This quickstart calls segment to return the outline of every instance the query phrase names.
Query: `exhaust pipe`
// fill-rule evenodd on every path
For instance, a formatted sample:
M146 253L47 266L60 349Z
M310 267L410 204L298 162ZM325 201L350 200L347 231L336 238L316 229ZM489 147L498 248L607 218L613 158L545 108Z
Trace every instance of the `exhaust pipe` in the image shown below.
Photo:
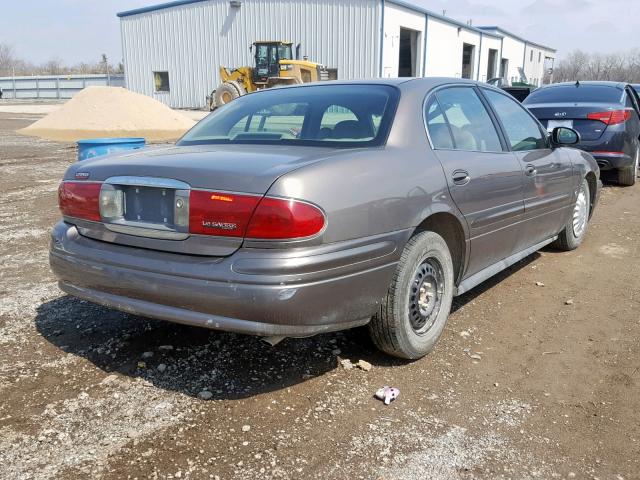
M268 337L263 337L262 336L261 341L268 344L273 347L279 343L287 337L283 336L266 336Z

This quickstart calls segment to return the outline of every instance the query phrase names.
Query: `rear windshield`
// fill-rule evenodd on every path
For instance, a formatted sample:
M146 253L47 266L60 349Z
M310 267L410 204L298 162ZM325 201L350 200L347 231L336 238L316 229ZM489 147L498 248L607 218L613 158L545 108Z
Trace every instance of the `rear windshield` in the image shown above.
M378 145L384 143L392 120L399 94L396 88L385 85L318 85L293 88L278 88L259 92L241 97L224 106L204 119L183 136L177 145L218 144L267 144L312 145L344 147Z
M578 86L572 85L561 85L542 88L534 91L525 99L524 104L541 103L587 102L608 103L621 103L623 91L617 87L598 85L583 85Z

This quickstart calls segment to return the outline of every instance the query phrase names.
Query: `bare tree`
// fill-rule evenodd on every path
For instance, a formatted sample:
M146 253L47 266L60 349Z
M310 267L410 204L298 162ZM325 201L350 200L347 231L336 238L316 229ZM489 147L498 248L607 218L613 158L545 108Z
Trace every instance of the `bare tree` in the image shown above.
M124 73L124 68L122 64L115 66L109 64L106 54L101 54L100 60L94 63L83 62L71 66L67 65L59 58L53 58L43 64L37 65L23 60L15 55L11 45L0 43L0 77L7 76L56 75L85 74Z
M640 48L626 52L607 54L590 54L577 50L572 52L564 59L557 63L553 76L554 82L585 80L619 81L633 83L640 83Z
M46 62L42 67L43 73L49 75L60 75L65 73L65 69L62 63L62 60L58 58L53 58Z
M15 67L16 60L13 51L12 47L9 45L0 43L0 76L12 75L12 71Z

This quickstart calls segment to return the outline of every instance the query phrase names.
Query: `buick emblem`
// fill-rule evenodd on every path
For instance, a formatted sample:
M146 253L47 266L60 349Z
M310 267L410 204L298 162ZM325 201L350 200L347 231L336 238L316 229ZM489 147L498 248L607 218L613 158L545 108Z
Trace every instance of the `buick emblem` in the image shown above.
M89 178L90 174L89 172L76 172L75 174L75 178L78 179L83 180Z
M553 115L556 117L564 117L568 114L565 112L557 112Z

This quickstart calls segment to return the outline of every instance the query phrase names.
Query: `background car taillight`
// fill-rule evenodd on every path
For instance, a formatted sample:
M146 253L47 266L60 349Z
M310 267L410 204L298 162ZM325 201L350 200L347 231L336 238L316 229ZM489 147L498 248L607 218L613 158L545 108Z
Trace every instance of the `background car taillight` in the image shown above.
M590 113L587 115L587 119L600 121L608 125L613 125L623 123L631 118L631 110L609 110L611 111L595 112Z
M97 182L68 182L66 181L61 183L58 190L59 206L63 216L78 218L93 221L101 221L99 202L101 183Z
M284 240L310 237L318 233L324 228L325 220L323 212L318 208L310 204L296 200L254 196L205 191L191 190L190 197L189 233L199 234L236 237L246 237L256 239L280 239Z

